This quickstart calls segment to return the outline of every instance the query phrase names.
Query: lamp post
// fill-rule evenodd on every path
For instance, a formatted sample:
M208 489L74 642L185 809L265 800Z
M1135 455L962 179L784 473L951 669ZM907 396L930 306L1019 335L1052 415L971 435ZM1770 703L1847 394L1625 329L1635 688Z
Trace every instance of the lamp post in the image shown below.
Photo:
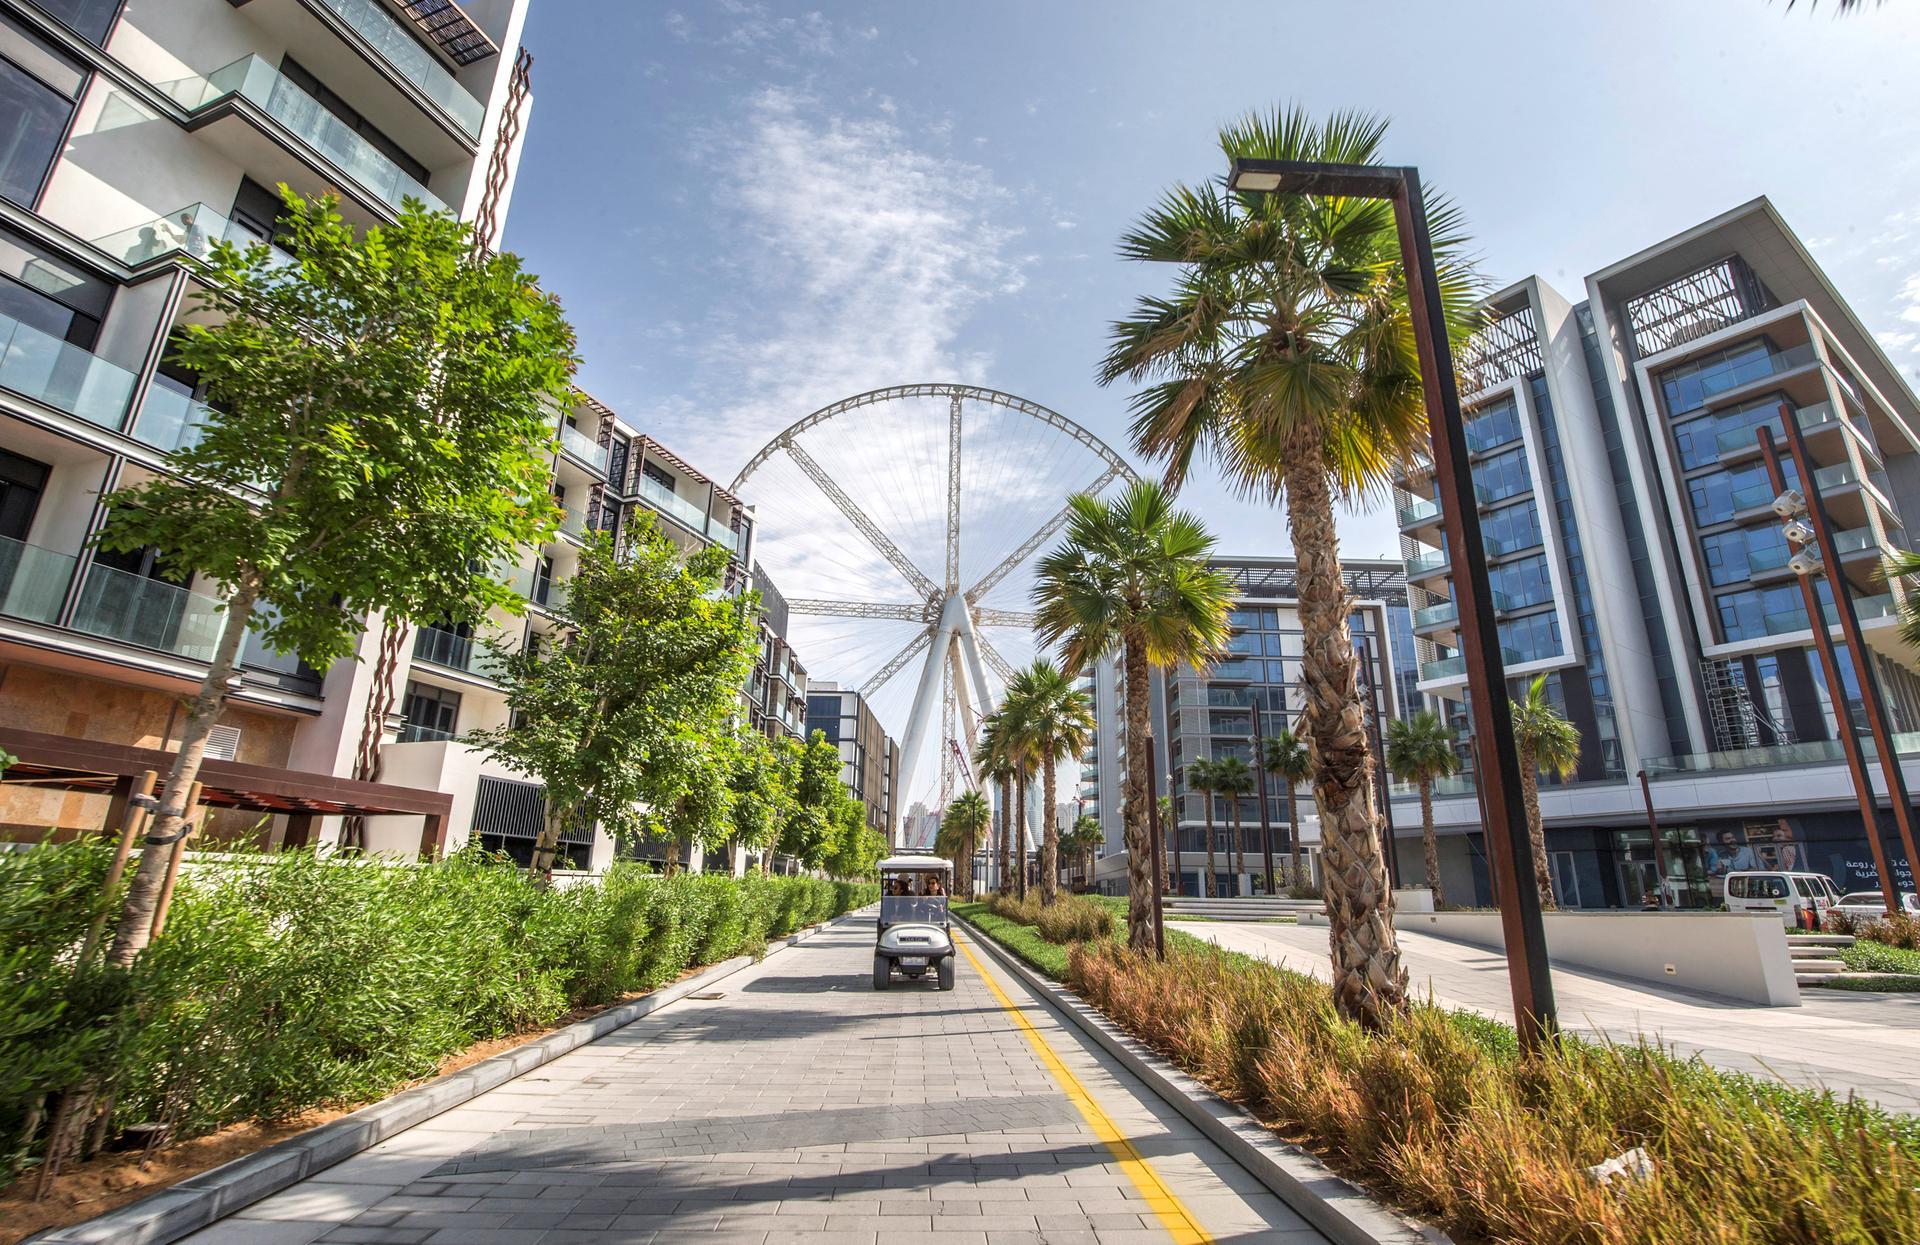
M1825 570L1841 630L1877 751L1910 873L1917 867L1909 797L1885 711L1832 534L1794 410L1783 402L1779 412L1802 492L1788 489L1771 428L1761 424L1756 433L1776 495L1772 509L1784 520L1783 535L1800 549L1788 563L1801 587L1808 618L1820 654L1836 724L1863 818L1863 825L1881 882L1881 891L1888 915L1901 911L1901 892L1886 855L1873 788L1850 708L1825 612L1818 598L1813 578Z
M1261 723L1264 706L1257 701L1250 706L1252 717L1252 749L1258 793L1258 801L1265 882L1264 891L1269 899L1275 894L1271 820L1270 816L1264 741Z
M1518 1034L1523 1050L1533 1051L1550 1039L1557 1026L1542 912L1531 869L1522 874L1521 862L1531 862L1532 846L1521 800L1521 768L1513 731L1493 603L1443 305L1418 172L1416 168L1236 158L1231 163L1227 186L1237 194L1350 197L1389 201L1393 207L1430 426L1436 486L1451 556L1455 561L1454 588L1475 733L1493 766L1480 774L1490 853L1503 902L1501 916Z
M1656 884L1655 888L1656 906L1665 909L1664 889L1667 873L1663 843L1652 800L1647 772L1643 767L1636 774L1642 791L1650 834L1651 847L1656 868Z

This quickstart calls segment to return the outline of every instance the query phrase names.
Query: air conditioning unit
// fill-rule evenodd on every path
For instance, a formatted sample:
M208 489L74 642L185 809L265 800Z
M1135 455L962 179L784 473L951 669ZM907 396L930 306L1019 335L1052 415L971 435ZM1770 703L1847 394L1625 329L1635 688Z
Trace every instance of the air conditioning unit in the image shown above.
M241 738L241 728L228 725L216 725L211 730L206 746L205 755L207 759L226 761L234 761L236 757Z

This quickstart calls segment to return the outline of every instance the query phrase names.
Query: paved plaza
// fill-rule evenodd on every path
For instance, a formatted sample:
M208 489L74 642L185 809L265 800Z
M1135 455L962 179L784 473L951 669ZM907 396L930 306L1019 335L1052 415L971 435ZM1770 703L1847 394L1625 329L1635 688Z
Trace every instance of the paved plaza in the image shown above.
M951 993L902 982L883 994L870 988L873 919L851 919L382 1144L186 1239L194 1245L305 1245L313 1241L386 1245L535 1245L700 1242L987 1245L1206 1241L1308 1245L1324 1239L1073 1028L1063 1025L1012 977L965 953Z
M1920 995L1875 995L1816 989L1803 990L1800 1008L1771 1008L1727 1001L1554 965L1553 980L1562 1026L1573 1032L1620 1041L1654 1036L1684 1054L1697 1054L1716 1066L1859 1095L1899 1111L1920 1111ZM1498 952L1403 929L1398 934L1413 990L1448 1005L1511 1021L1513 1016L1504 956ZM1178 925L1188 933L1323 979L1329 975L1327 927L1249 923L1194 922Z

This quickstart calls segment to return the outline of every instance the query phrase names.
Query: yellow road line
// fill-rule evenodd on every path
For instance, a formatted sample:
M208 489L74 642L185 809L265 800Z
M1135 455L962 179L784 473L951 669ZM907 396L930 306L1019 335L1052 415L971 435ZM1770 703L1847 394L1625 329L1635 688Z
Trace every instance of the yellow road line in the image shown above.
M1044 1037L994 979L967 943L959 939L955 930L955 941L1000 1005L1014 1019L1045 1066L1087 1122L1177 1245L1212 1245L1214 1239L1200 1225L1198 1219L1166 1185L1139 1151L1061 1060Z

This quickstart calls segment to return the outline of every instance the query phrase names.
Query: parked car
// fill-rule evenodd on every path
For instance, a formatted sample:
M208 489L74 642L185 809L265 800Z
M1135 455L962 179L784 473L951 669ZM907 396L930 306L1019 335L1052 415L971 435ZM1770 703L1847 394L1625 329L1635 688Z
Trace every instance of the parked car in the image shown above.
M1789 929L1803 925L1802 912L1812 912L1816 917L1838 902L1840 894L1836 885L1825 875L1807 872L1769 871L1735 871L1726 876L1725 899L1728 911L1773 911Z
M1845 893L1833 906L1834 910L1846 913L1860 919L1869 920L1884 916L1886 911L1883 892L1876 890ZM1901 895L1901 908L1909 916L1920 920L1920 895L1908 892Z

